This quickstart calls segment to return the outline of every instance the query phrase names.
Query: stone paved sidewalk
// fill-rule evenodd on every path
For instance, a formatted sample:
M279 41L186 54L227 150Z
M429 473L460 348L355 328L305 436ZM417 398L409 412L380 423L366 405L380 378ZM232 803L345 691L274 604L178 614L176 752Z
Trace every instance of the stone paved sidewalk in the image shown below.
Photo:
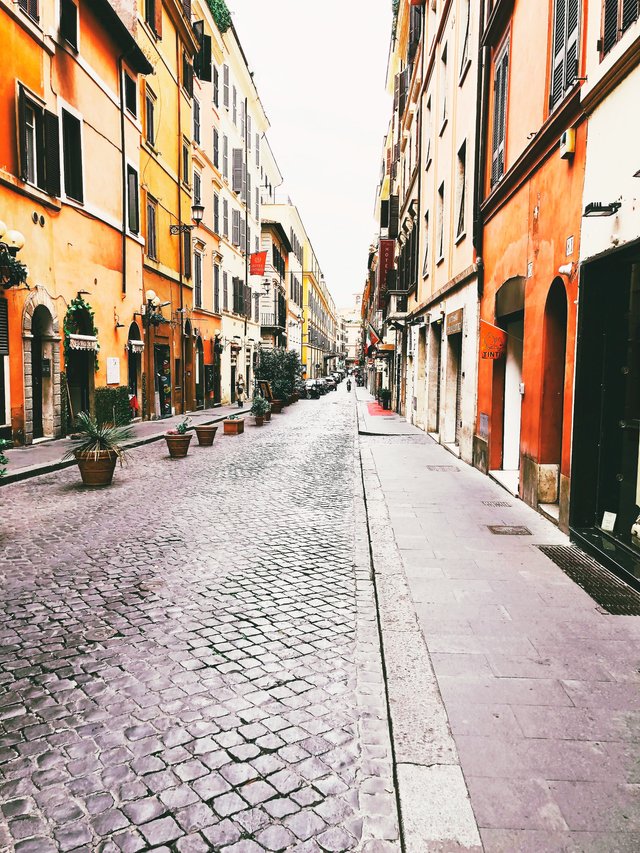
M418 766L437 768L449 776L461 767L485 851L492 853L567 851L574 853L636 853L640 848L640 618L607 615L534 546L538 544L567 544L567 538L536 512L510 496L488 478L458 460L417 430L412 435L360 436L365 486L371 513L372 539L382 551L374 561L382 612L385 656L397 661L392 638L419 625L436 678L430 683L428 666L419 670L433 694L432 713L441 695L453 741L448 741L446 724L438 715L427 723L443 747L440 755L413 758ZM423 804L439 802L426 774L422 789L419 778L400 779L401 810L408 850L432 849L412 842L412 826L404 819L405 806L415 815L416 789ZM531 535L493 535L487 525L525 525ZM403 615L384 630L385 598ZM390 682L392 722L395 735L397 710ZM426 806L419 821L421 831L430 830ZM402 708L402 672L395 685ZM450 823L451 834L465 830ZM415 720L423 726L427 710Z
M5 486L0 544L0 849L21 853L132 853L137 850L242 853L261 851L399 853L398 825L383 677L372 584L364 555L369 549L362 519L361 488L354 474L357 448L353 403L342 390L318 401L301 401L260 429L249 424L242 437L217 437L212 449L193 447L185 460L170 460L161 444L140 446L108 490L83 489L75 470L64 470Z
M43 441L27 446L13 448L5 452L8 459L7 474L0 481L0 486L23 479L74 465L74 461L63 461L64 454L73 446L72 440L64 438L50 441ZM179 415L159 420L147 421L137 421L132 424L133 438L124 445L127 447L134 447L161 439L166 431L173 428L184 418ZM247 412L248 408L239 409L238 405L231 405L187 413L191 421L191 426L213 423L220 421L228 415L240 412Z

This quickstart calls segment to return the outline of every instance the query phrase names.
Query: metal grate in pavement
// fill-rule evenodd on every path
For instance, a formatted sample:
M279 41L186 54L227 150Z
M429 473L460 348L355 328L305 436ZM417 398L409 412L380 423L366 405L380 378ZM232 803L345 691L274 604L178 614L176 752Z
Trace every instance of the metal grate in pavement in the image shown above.
M437 472L459 472L460 469L456 466L452 465L427 465L426 468L427 470Z
M577 584L602 608L612 615L640 615L640 594L634 590L591 557L575 546L552 546L538 545L537 547Z
M495 535L516 536L532 535L530 530L527 527L519 525L487 525L488 529Z
M492 500L488 500L482 502L484 506L493 507L511 507L512 505L507 501Z

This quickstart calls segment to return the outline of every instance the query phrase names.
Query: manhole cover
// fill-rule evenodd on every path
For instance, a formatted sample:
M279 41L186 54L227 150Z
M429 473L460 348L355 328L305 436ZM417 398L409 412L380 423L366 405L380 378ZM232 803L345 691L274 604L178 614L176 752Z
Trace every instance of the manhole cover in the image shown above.
M488 529L495 535L516 536L521 536L532 535L530 530L527 527L518 525L487 525Z
M493 507L511 507L512 505L507 501L501 501L497 500L493 501L491 500L481 502L484 506Z
M630 587L591 557L575 546L550 546L538 545L537 547L577 584L601 607L611 615L640 615L640 594Z
M97 627L99 628L87 629L84 633L84 639L89 642L103 642L112 638L117 634L117 630L107 627Z
M460 470L457 466L443 465L426 465L427 470L437 472L457 472Z

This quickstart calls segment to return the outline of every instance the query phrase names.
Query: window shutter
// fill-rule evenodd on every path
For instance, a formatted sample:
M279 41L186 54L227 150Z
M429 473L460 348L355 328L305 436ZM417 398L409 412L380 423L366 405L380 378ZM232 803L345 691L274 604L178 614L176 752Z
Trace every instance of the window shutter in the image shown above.
M63 138L63 149L65 184L65 193L71 198L79 202L83 202L82 152L81 137L81 125L79 120L74 116L63 110L63 120L62 124Z
M251 294L251 288L243 285L243 301L244 315L249 319L251 319L251 305L252 301Z
M256 134L256 138L255 139L256 143L255 147L256 159L256 166L259 167L260 165L260 136L257 132Z
M605 0L604 5L603 43L603 52L607 53L617 41L618 33L618 10L619 0Z
M8 300L5 298L0 298L0 357L9 355L8 314Z
M193 24L193 29L199 44L199 49L197 54L194 59L194 69L196 74L201 81L212 82L212 65L211 42L211 37L204 33L204 21L198 21Z
M219 169L219 133L215 128L213 131L213 162L215 167Z
M183 270L185 278L191 278L192 272L191 243L191 236L190 232L185 232L183 235Z
M232 188L235 193L241 193L243 189L243 174L244 170L243 155L243 150L234 148L232 151Z
M251 151L252 147L252 120L250 115L247 115L246 122L247 120L247 141L248 151Z
M32 18L38 22L38 0L18 0L20 8L28 14Z
M398 111L399 107L400 99L400 81L401 73L397 73L394 78L394 112Z
M390 239L395 239L398 237L399 219L399 195L391 195L389 201L389 233L388 235Z
M492 163L491 182L492 186L499 181L504 172L505 164L506 111L507 98L508 63L509 49L508 43L495 69L494 86L494 119L492 149Z
M238 246L240 245L240 214L238 210L234 209L232 212L232 241L233 245Z
M639 0L622 0L622 24L621 28L623 32L634 22L637 20L640 14L640 4Z
M381 228L389 228L389 200L381 200L380 219L380 224Z
M246 221L244 217L239 212L239 231L240 235L239 246L242 252L246 252Z
M128 227L131 232L137 234L139 230L139 207L138 184L138 176L136 170L129 166L127 168L127 180L128 184L127 188L128 210Z
M228 110L229 106L229 88L230 84L229 75L229 66L225 64L223 67L223 103Z
M216 234L220 234L219 211L219 195L216 193L214 193L213 202L214 200L213 211L213 229Z
M578 75L579 65L578 52L579 18L580 0L567 0L567 35L565 59L565 91L572 87Z
M219 71L216 65L213 68L213 101L215 106L219 108Z
M191 0L182 0L182 5L184 13L190 23L191 19Z
M220 286L220 268L218 264L214 264L214 313L220 313Z
M77 25L78 21L78 10L73 0L61 0L60 13L60 34L63 39L76 49L78 44L78 29Z
M154 0L155 5L154 10L155 14L155 18L154 29L157 37L162 39L162 24L163 0Z
M18 94L18 144L19 162L20 178L25 182L28 178L27 151L26 132L26 96L21 85Z

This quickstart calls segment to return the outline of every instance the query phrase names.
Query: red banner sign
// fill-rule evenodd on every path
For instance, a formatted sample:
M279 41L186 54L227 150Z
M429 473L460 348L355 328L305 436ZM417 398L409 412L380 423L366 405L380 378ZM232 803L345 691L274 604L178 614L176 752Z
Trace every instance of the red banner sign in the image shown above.
M251 254L250 259L250 275L263 276L265 272L266 262L268 253L266 251Z
M502 358L505 354L507 345L507 332L481 319L480 324L480 357L483 359L497 360Z
M385 304L387 285L387 275L389 271L393 269L395 257L395 240L382 239L379 243L378 274L378 308L383 309Z

